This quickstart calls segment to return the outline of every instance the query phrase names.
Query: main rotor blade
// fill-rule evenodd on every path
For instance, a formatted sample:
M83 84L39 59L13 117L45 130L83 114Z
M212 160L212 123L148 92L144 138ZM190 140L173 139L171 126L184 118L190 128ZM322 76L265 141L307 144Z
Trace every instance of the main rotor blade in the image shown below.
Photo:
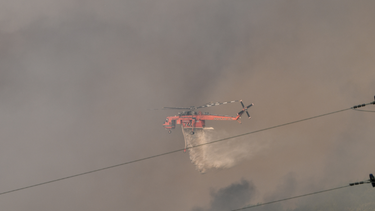
M245 108L244 103L243 105L242 99L240 102L243 108Z
M215 106L228 104L237 102L241 102L238 100L232 100L234 101L218 102L212 103L208 103L204 105L195 107L196 106L186 107L164 107L161 109L168 109L185 110L193 110L201 108L205 108ZM245 108L242 102L241 100L242 107L243 106ZM157 110L159 109L154 109Z
M249 105L245 108L247 109L254 105L253 103Z
M192 108L190 107L163 107L163 109L178 109L185 110L189 110Z
M208 103L205 105L199 106L194 108L197 108L195 109L210 107L214 106L223 105L231 103L239 102L239 100L234 100L234 101L218 102L212 103Z
M249 113L247 112L249 111L246 111L248 118L251 118Z

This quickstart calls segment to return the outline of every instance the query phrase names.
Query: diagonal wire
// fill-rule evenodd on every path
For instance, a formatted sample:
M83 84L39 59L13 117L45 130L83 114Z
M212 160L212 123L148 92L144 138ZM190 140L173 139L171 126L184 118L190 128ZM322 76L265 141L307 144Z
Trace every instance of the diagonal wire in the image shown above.
M268 202L260 204L249 206L233 210L231 211L237 211L241 210L250 209L256 207L270 204L280 202L289 200L302 197L318 194L325 192L336 190L348 187L352 187L348 185L344 185L346 186L336 187L338 188L333 188L325 190L315 192L302 195L292 197L278 200Z
M68 179L85 175L105 170L138 162L155 158L175 153L180 152L185 149L178 149L179 150L175 150L155 155L134 160L102 168L73 175L68 176L40 183L11 190L3 192L0 192L0 195L3 195L31 188L48 184ZM322 117L349 110L353 108L353 107L349 108L348 108L340 110L319 115L286 123L266 128L246 133L221 139L214 141L185 148L186 149L189 149L220 142L252 134L269 130L301 122L306 121L313 119Z
M375 112L375 111L366 110L358 109L354 109L353 107L353 110L363 112Z
M299 120L286 123L270 127L245 133L229 137L206 143L192 146L187 148L186 149L198 147L214 143L221 142L227 140L236 138L252 134L269 130L297 123L313 119L329 115L345 111L352 109L350 108L346 108L348 109L344 109L328 113L307 118Z

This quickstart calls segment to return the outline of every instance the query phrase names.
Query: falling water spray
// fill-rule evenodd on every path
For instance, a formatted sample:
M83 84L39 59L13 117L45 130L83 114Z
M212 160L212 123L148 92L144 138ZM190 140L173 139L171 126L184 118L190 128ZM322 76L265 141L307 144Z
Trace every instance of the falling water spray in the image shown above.
M227 141L220 142L211 144L206 144L223 138L230 136L223 131L218 132L213 130L213 128L209 129L195 129L193 134L191 134L191 129L182 128L183 135L185 140L186 146L188 148L189 156L191 161L196 167L196 169L202 173L204 173L209 169L218 169L229 168L234 166L244 159L248 159L252 157L257 151L264 147L264 144L259 144L259 142L253 141L249 141L250 137L244 138L238 138Z

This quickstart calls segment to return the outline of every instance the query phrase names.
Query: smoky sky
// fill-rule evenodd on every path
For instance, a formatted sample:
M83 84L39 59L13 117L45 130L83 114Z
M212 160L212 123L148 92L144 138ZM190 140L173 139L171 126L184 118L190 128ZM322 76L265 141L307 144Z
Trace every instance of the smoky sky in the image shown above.
M217 211L226 210L230 210L245 206L250 200L256 192L256 188L252 183L244 180L238 183L234 183L227 187L216 190L212 190L210 194L212 199L211 200L209 209L198 208L194 208L193 211L213 210Z
M251 119L242 118L242 124L233 121L207 122L207 126L215 128L216 137L235 135L345 108L373 100L375 86L374 5L372 1L253 1L235 0L181 1L159 0L121 1L117 0L101 1L72 0L68 1L39 1L1 1L0 6L0 179L0 192L11 190L67 176L182 148L185 142L180 128L168 134L161 125L167 116L176 115L174 111L148 109L170 106L198 106L208 102L236 100L242 99L245 104L255 103L250 109ZM230 187L245 186L243 195L249 196L250 203L259 203L280 197L305 193L338 186L366 178L374 169L373 130L374 119L372 113L347 111L340 113L259 133L218 144L221 150L228 149L222 156L231 156L236 149L251 152L229 168L208 170L205 175L198 172L186 153L178 153L4 195L0 199L3 210L190 210L222 206L215 199L232 197L225 194ZM242 108L239 103L202 110L217 114L234 115ZM314 205L314 200L307 199L279 205L287 209L297 209ZM350 194L345 202L354 207L357 198ZM252 187L256 187L257 195L249 195ZM339 203L346 197L332 198ZM242 197L238 205L249 201ZM350 193L343 190L340 196ZM254 146L263 146L255 151Z

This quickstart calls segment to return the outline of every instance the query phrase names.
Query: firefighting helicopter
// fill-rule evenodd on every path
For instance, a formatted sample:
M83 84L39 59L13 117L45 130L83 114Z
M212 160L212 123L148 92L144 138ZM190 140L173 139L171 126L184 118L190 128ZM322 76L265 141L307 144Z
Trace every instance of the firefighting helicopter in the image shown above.
M184 110L183 112L179 112L178 115L172 116L168 116L165 121L163 125L168 131L168 133L171 133L171 129L175 128L176 124L181 124L182 128L191 129L190 134L193 135L195 134L195 129L205 129L205 120L234 120L240 123L240 119L243 113L247 114L248 118L251 118L247 110L249 108L254 105L253 103L245 107L242 100L235 100L233 101L222 102L208 103L201 106L179 107L165 107L162 109L169 109ZM221 115L210 114L207 112L202 113L201 111L195 112L196 109L212 107L213 106L223 105L231 103L235 103L236 102L240 102L243 109L237 113L237 116L233 116Z

